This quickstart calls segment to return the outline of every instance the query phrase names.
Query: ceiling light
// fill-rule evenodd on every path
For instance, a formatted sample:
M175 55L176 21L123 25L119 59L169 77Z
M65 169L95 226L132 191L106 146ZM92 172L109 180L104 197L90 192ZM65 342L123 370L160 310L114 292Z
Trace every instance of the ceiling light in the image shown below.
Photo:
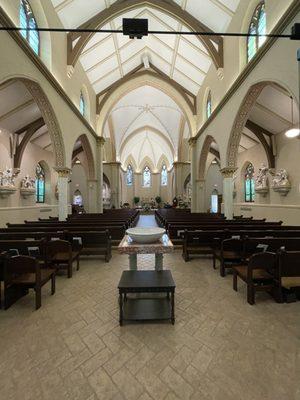
M217 164L217 160L216 159L212 160L211 164L212 163L213 164Z
M77 159L75 162L75 164L81 164L80 160Z
M294 138L299 136L300 134L300 129L297 128L292 128L285 132L285 136L288 138ZM291 119L292 119L291 123L292 127L294 127L294 103L293 98L294 97L290 96L291 102Z
M285 132L285 136L289 138L294 138L299 136L300 134L300 129L294 128L292 129L291 129Z
M144 36L148 36L148 19L141 19L127 18L123 18L123 35L129 36L130 40L135 38L140 39Z

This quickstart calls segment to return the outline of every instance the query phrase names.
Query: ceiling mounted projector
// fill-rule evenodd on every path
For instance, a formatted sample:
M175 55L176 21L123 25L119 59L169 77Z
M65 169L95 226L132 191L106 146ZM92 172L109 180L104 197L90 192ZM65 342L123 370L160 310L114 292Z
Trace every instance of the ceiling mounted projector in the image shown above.
M123 35L129 36L130 40L135 38L140 39L144 36L148 36L148 19L135 19L123 18Z

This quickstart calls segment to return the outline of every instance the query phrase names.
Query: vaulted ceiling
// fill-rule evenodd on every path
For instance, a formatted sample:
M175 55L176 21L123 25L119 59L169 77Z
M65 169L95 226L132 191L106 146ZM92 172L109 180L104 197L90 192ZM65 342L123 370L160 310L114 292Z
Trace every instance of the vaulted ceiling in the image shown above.
M143 58L147 57L153 65L196 96L213 61L217 67L222 67L222 37L216 37L202 38L191 36L152 34L140 40L132 40L120 33L100 33L92 36L87 40L82 36L75 34L69 35L72 51L76 55L70 57L69 62L75 64L77 55L96 92L100 93L112 84L128 74L143 62ZM197 30L218 31L226 31L240 0L204 0L199 7L199 0L150 0L146 1L116 0L52 0L54 6L65 28L88 27L100 27L104 29L122 29L122 18L147 18L149 22L149 30L162 31L191 31L193 26ZM77 47L81 49L78 53Z

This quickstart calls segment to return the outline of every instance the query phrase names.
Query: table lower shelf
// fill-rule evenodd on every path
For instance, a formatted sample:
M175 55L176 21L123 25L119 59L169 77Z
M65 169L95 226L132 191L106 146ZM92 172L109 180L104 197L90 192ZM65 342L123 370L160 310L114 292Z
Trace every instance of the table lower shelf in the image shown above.
M156 298L152 299L146 298L128 298L123 304L123 321L132 321L167 320L171 320L171 304L170 299L166 298Z

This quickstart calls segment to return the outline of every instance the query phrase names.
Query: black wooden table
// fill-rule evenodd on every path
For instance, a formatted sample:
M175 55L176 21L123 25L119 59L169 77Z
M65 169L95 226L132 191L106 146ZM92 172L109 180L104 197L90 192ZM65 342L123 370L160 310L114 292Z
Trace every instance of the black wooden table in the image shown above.
M146 271L123 271L118 287L119 291L119 300L120 314L119 321L121 326L124 321L136 321L159 320L170 320L174 325L175 321L175 310L174 306L175 284L170 270L155 271ZM127 295L132 293L149 294L166 294L166 296L153 297L128 297Z

